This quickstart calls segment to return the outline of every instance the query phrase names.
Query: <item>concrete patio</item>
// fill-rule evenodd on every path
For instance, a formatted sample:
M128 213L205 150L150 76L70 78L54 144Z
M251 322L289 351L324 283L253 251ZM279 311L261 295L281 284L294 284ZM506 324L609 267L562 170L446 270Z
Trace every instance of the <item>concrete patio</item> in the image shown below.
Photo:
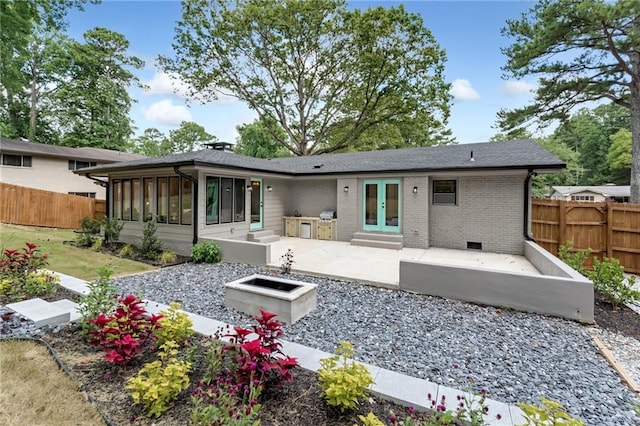
M271 259L268 266L279 268L282 264L282 257L288 249L292 249L294 262L292 269L296 271L343 279L355 280L389 288L399 288L399 265L401 260L427 261L451 265L508 272L521 272L531 274L541 274L524 256L500 254L471 250L457 250L437 248L422 249L408 248L393 250L352 245L348 242L330 241L285 237L281 237L279 241L271 243Z

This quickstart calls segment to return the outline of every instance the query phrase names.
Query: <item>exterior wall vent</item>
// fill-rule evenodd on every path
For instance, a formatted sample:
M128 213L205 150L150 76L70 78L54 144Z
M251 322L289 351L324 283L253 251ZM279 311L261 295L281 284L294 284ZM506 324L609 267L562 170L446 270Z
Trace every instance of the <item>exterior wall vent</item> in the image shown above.
M482 250L482 243L480 242L475 242L467 241L467 249L480 250Z

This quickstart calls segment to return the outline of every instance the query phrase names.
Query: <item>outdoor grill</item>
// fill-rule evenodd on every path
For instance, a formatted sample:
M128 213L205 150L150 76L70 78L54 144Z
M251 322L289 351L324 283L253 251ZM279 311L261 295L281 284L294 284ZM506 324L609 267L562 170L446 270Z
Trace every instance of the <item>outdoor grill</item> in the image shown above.
M332 210L325 210L320 213L319 218L319 222L331 222L331 220L336 218L336 212Z

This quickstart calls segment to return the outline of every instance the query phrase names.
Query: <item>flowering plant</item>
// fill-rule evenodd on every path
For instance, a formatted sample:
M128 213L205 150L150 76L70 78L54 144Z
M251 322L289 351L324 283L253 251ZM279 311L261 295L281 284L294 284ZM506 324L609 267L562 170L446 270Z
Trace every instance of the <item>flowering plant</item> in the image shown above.
M155 345L156 337L153 332L160 327L158 320L163 316L157 315L146 316L147 312L143 306L143 302L133 295L129 295L119 299L119 304L112 315L100 314L97 318L87 320L97 328L89 333L93 336L91 343L102 348L105 353L105 359L109 362L121 366L125 366L129 363L139 354Z

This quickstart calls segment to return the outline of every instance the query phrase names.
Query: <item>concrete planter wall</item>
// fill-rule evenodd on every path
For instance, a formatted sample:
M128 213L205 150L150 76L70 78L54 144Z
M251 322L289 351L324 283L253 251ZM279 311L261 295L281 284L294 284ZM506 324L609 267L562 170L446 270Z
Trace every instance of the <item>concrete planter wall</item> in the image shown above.
M219 245L220 248L221 260L224 261L244 263L254 265L263 266L269 263L271 256L271 247L269 244L252 242L242 240L222 239L217 238L212 240Z
M530 261L543 275L499 271L417 261L400 261L400 288L407 291L488 305L512 308L524 311L553 315L587 323L594 323L594 295L592 282L565 265L536 244L531 242L526 242L525 253Z

